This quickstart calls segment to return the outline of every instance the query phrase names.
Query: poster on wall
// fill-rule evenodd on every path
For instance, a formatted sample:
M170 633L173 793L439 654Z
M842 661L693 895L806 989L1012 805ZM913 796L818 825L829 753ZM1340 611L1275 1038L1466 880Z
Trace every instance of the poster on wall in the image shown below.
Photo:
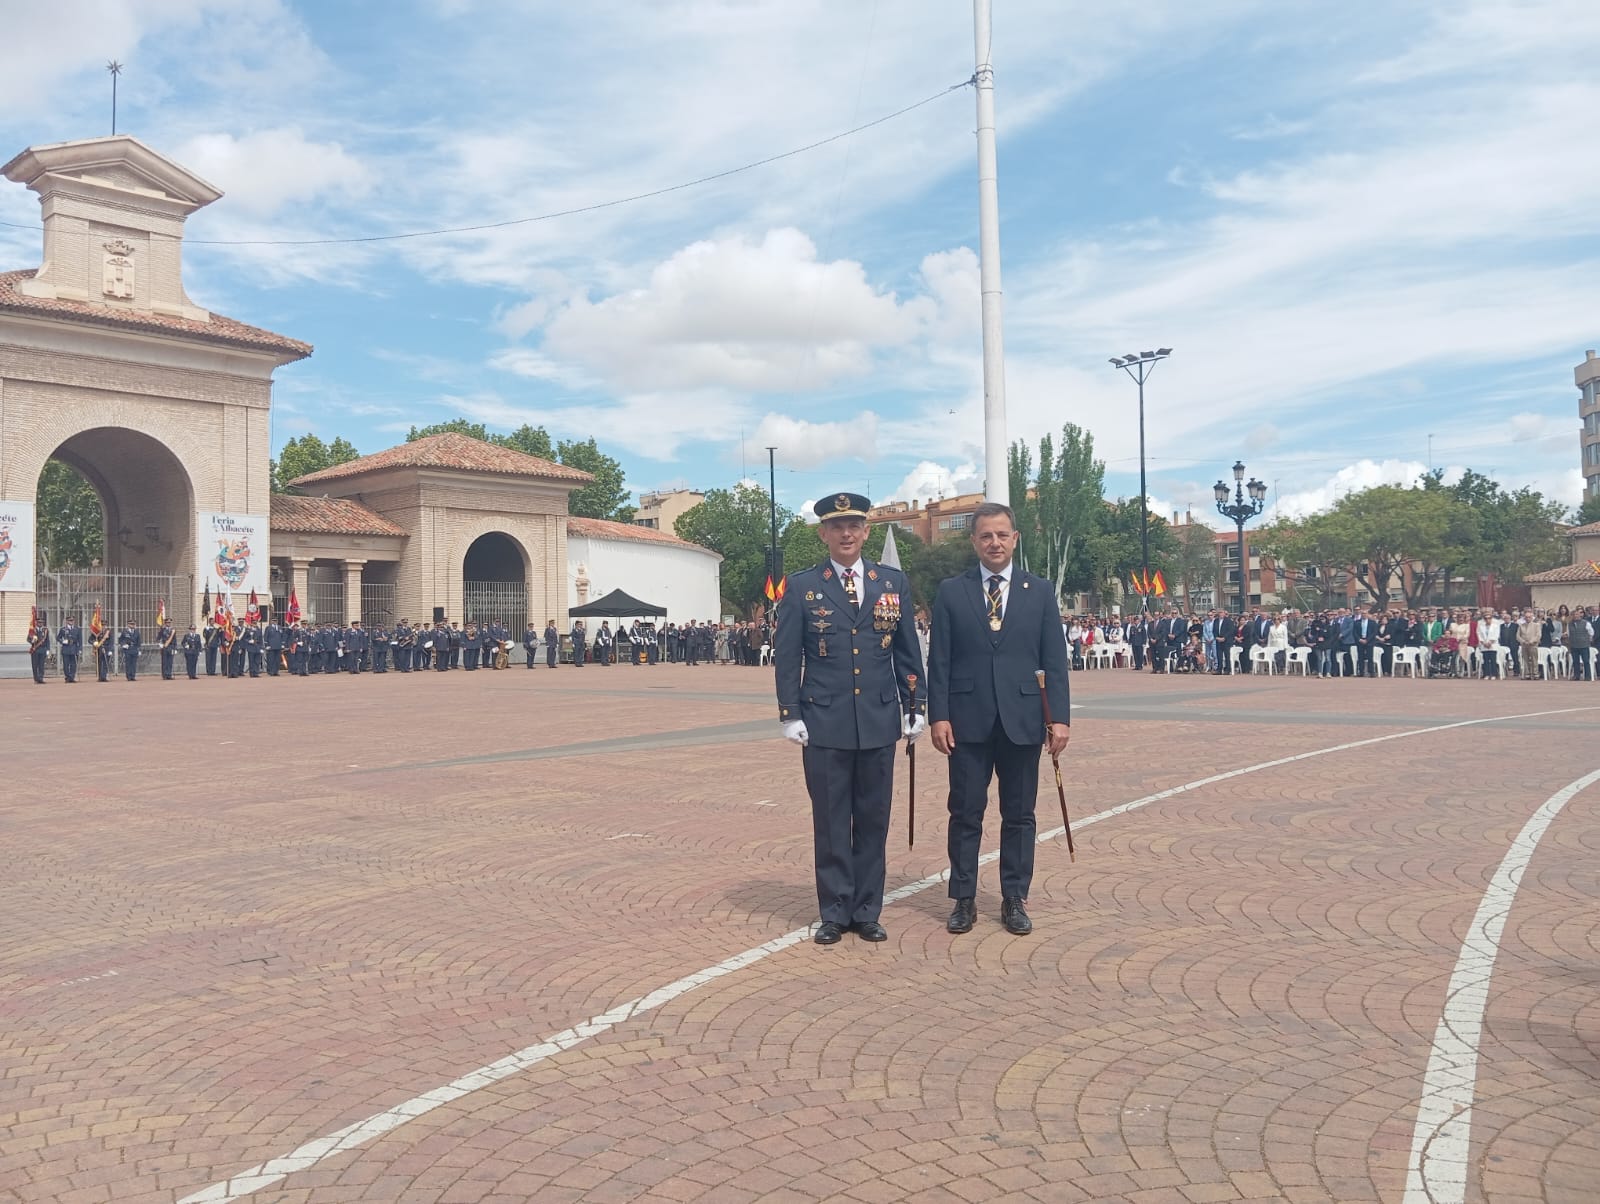
M35 564L37 552L35 529L35 503L0 500L0 592L32 592L35 588Z
M214 593L219 587L237 594L254 590L270 598L269 521L267 516L198 511L197 518L198 547L196 561L196 585L203 587L208 580Z

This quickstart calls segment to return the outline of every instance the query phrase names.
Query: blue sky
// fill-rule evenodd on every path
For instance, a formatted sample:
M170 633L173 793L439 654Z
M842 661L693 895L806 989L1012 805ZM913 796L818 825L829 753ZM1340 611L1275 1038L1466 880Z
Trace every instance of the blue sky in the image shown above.
M188 223L187 286L200 305L315 343L315 356L278 373L273 445L311 430L376 452L419 424L463 414L499 429L542 423L558 438L591 436L622 461L635 490L765 478L766 445L778 446L778 498L791 507L844 487L887 500L981 487L982 431L973 91L966 87L862 134L703 186L566 218L425 238L318 246L237 244L367 236L509 221L670 186L811 143L930 96L972 75L971 5L962 0L383 1L77 0L64 6L0 0L13 54L0 86L0 159L34 144L108 133L107 58L124 61L118 125L220 186L227 195ZM1110 5L1062 0L997 0L994 31L1010 435L1030 441L1070 420L1093 431L1114 493L1138 493L1135 390L1108 357L1171 345L1146 391L1150 490L1157 508L1210 511L1210 484L1241 456L1288 511L1315 509L1352 487L1413 478L1427 462L1475 469L1575 504L1581 491L1573 368L1600 339L1600 158L1594 152L1600 7L1589 0L1481 0L1333 5L1237 0ZM34 195L2 186L0 268L38 264Z

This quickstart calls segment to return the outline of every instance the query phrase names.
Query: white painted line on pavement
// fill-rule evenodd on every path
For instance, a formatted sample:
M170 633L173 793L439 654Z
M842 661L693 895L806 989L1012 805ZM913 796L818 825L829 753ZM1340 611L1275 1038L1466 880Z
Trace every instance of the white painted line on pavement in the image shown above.
M1483 896L1461 948L1446 994L1425 1074L1410 1156L1403 1204L1463 1204L1466 1194L1473 1103L1481 1029L1502 932L1524 873L1539 842L1551 822L1573 797L1600 779L1597 769L1556 792L1534 812L1512 843Z
M627 1002L394 1107L301 1146L285 1156L277 1157L180 1199L176 1204L229 1204L332 1156L361 1146L399 1126L478 1089L518 1073L726 975L753 964L811 937L809 924ZM1289 756L1218 774L1137 799L1075 821L1077 829L1212 784L1304 760L1399 739L1491 723L1600 709L1596 706L1565 708L1463 721L1394 733ZM900 900L947 881L949 869L885 893L885 904ZM1060 836L1062 827L1038 834L1039 844ZM998 850L982 855L980 865L998 861Z

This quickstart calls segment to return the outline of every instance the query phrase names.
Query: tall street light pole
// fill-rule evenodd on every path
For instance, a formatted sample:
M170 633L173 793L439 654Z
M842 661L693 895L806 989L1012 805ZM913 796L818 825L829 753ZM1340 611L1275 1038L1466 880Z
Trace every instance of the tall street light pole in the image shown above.
M1249 575L1244 536L1244 525L1247 520L1260 514L1263 509L1267 486L1262 482L1252 477L1248 484L1244 484L1245 464L1237 460L1232 470L1235 479L1234 500L1229 503L1229 490L1221 479L1214 484L1217 512L1234 521L1237 527L1237 549L1240 577L1238 612L1242 616L1248 609Z
M1125 371L1138 385L1138 406L1141 520L1141 549L1142 585L1148 591L1150 574L1148 540L1148 498L1146 474L1144 404L1144 386L1156 363L1170 355L1172 348L1162 348L1157 350L1111 358L1109 363Z

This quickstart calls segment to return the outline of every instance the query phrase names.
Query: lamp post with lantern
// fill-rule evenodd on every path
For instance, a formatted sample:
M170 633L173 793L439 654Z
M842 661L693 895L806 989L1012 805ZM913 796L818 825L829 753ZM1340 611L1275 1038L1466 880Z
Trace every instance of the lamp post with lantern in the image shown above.
M1138 404L1141 522L1141 563L1143 587L1147 589L1150 575L1148 540L1148 505L1145 452L1144 385L1155 365L1171 354L1172 348L1161 348L1157 350L1111 358L1109 362L1115 367L1126 371L1130 378L1136 381L1138 388Z
M1236 461L1232 469L1235 482L1233 501L1229 501L1229 489L1221 479L1213 486L1217 512L1235 522L1237 530L1237 549L1240 577L1238 612L1242 616L1248 609L1249 573L1245 552L1244 523L1262 512L1267 488L1265 483L1252 477L1248 483L1244 482L1246 468L1242 461Z

